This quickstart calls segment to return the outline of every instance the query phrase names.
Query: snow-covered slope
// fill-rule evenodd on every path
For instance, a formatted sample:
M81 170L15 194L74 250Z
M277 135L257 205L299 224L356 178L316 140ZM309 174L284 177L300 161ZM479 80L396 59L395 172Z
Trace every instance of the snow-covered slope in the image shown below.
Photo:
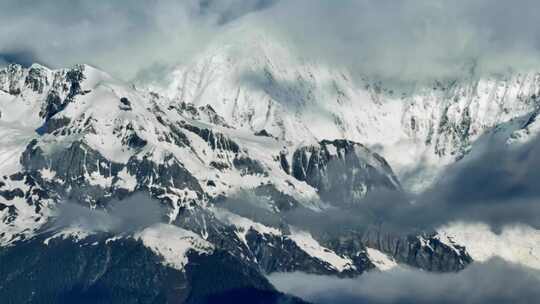
M497 234L492 231L489 226L482 224L472 224L457 223L440 228L441 236L449 237L453 241L467 247L470 254L476 261L485 261L493 257L498 257L514 263L520 263L536 269L540 269L540 231L524 225L510 226L503 228L501 232Z
M194 250L198 252L207 254L212 252L213 248L212 244L206 241L196 234L190 231L182 229L172 225L158 224L147 228L135 235L135 237L141 239L144 245L164 258L165 265L169 266L182 271L188 262L187 254L189 250Z
M360 273L374 267L360 238L346 247L342 243L312 235L305 227L293 227L286 217L291 212L311 212L315 214L336 206L353 206L373 190L401 191L400 182L384 158L363 145L349 140L288 141L265 130L254 131L248 128L235 127L235 123L218 114L213 106L186 103L152 92L138 90L90 66L77 66L70 69L52 70L36 65L27 69L13 65L1 71L4 94L1 111L9 114L0 120L13 128L26 128L26 137L17 138L17 145L7 146L13 163L4 170L0 189L1 241L3 245L14 245L48 231L48 223L55 221L64 204L79 204L94 209L108 209L114 207L114 203L136 193L147 193L166 209L166 221L179 227L177 241L169 228L166 233L144 230L134 236L165 259L165 264L179 269L187 263L179 249L194 245L225 250L248 264L268 272L301 270L318 273ZM449 247L436 252L425 246L418 246L412 251L406 247L386 248L388 254L400 254L401 262L408 262L407 256L421 252L432 260L453 258L455 267L463 267L469 259L465 252L457 254ZM107 227L86 231L69 226L46 239L71 239L82 242L98 231L108 232ZM235 197L248 203L243 209L263 210L275 221L270 223L250 215L250 211L223 217ZM415 266L433 270L448 270L438 264L415 261ZM22 127L15 117L31 117ZM171 237L165 244L156 243L157 239Z
M13 64L0 71L0 235L1 248L16 248L22 243L45 237L46 247L64 241L96 246L113 246L116 240L131 240L148 249L161 259L164 266L185 272L190 262L189 253L207 256L224 254L257 274L281 271L301 271L324 274L355 275L374 269L386 270L401 263L431 271L456 271L464 268L474 260L497 254L514 261L534 264L535 241L515 239L515 250L501 250L498 244L503 240L483 233L487 249L474 242L480 235L476 228L447 227L436 233L427 232L416 235L393 235L370 226L362 230L343 228L340 235L320 232L290 215L303 214L315 217L328 210L356 208L370 192L384 191L421 190L435 180L444 167L481 148L484 140L493 135L506 144L526 142L540 130L536 115L540 91L540 75L534 74L465 79L406 89L388 88L376 81L354 77L348 71L334 68L293 55L293 51L262 34L240 33L234 28L191 63L177 68L164 86L152 85L142 90L87 65L53 71L37 64L27 68ZM65 204L78 204L92 209L110 210L116 202L137 193L145 193L166 209L163 223L111 236L105 240L95 236L96 231L82 231L68 227L52 232L50 228ZM520 248L532 249L525 254Z
M537 108L540 89L540 74L536 73L501 76L478 79L472 70L469 78L404 88L386 87L380 82L351 75L347 70L330 67L297 55L285 45L261 31L252 31L241 28L233 28L191 63L179 67L169 76L166 89L156 87L175 100L200 105L210 104L232 126L254 132L264 130L276 137L295 142L341 138L357 141L375 149L385 157L403 180L406 187L416 190L424 189L442 168L460 158L483 133L500 124L530 113ZM420 176L411 175L420 163L428 170L423 170Z

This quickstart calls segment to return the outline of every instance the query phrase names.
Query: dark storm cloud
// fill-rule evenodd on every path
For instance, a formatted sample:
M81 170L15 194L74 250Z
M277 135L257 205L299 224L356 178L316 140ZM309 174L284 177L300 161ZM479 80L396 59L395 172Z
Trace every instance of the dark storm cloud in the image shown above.
M384 272L371 272L354 279L342 279L334 277L318 276L299 273L287 274L275 274L270 276L271 282L281 291L295 295L317 304L328 304L333 303L350 304L426 304L430 303L449 304L504 304L508 303L523 304L535 303L540 296L540 275L537 271L511 264L496 259L483 263L476 263L457 273L439 274L410 269L395 269Z
M486 223L497 232L506 225L523 224L540 229L540 171L540 139L536 138L527 144L511 146L497 141L487 143L482 147L478 146L474 154L467 156L444 171L433 186L421 194L410 194L388 191L376 191L371 193L364 199L357 202L357 206L346 208L343 217L349 220L345 222L355 223L357 227L374 223L388 230L405 232L417 230L429 231L452 222Z
M308 230L318 236L339 236L349 232L365 232L374 229L393 234L414 234L434 231L441 227L454 222L479 223L486 223L496 232L500 231L506 226L524 224L540 230L540 170L540 138L530 140L528 144L510 146L498 141L488 142L484 145L476 147L473 154L467 156L444 171L437 182L429 189L419 194L411 194L400 191L373 188L363 199L351 201L342 200L350 190L346 187L336 189L336 194L326 199L330 207L322 211L314 211L301 206L287 210L282 210L276 214L266 209L273 203L246 191L237 194L233 200L226 201L225 205L230 204L230 210L246 217L274 226L278 223L286 223ZM331 161L327 166L328 172L341 167L333 165Z
M418 209L427 206L429 219L423 217L419 214L411 221L422 221L427 224L432 224L451 221L481 221L489 224L494 228L499 228L507 224L518 223L527 224L539 229L540 225L540 179L540 142L538 138L527 144L515 147L497 143L489 144L483 152L457 163L454 167L444 172L441 181L419 198Z
M452 165L441 174L437 182L421 194L409 194L400 192L381 190L369 193L367 197L337 214L359 228L374 223L389 230L406 232L416 230L429 231L452 222L486 223L497 232L506 225L525 224L540 230L540 170L540 138L537 137L522 145L508 145L494 138L477 145L471 154Z
M33 63L38 62L39 60L34 53L26 50L5 50L2 52L0 52L0 66L12 63L16 63L20 64L24 66L29 66Z
M57 206L52 224L47 230L56 230L76 226L89 231L100 232L132 232L152 225L156 223L163 222L166 218L166 208L158 201L154 200L143 194L135 194L120 201L112 201L107 204L107 209L92 209L74 202L65 202Z

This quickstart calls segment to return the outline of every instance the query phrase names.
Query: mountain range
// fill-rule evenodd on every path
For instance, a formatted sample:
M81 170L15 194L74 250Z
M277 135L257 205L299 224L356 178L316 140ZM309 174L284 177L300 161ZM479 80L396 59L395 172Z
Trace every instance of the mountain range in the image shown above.
M540 269L540 231L524 225L496 234L485 225L453 222L437 227L392 228L378 212L377 204L391 199L392 204L415 205L414 196L437 186L450 169L473 158L492 145L510 147L528 144L538 133L537 113L540 102L540 73L477 76L472 65L468 78L396 86L297 56L287 46L258 33L232 42L225 36L188 63L172 68L163 79L125 82L87 64L56 70L37 64L26 67L14 63L0 70L0 277L0 297L10 303L163 303L218 303L249 299L254 303L304 303L299 299L278 292L265 275L281 272L301 272L348 277L400 267L411 267L434 272L454 272L494 256Z

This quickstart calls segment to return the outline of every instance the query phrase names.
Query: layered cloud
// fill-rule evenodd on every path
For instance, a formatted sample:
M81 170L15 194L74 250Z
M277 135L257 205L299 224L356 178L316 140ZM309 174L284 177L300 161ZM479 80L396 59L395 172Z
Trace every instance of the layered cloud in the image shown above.
M471 0L444 1L408 0L402 1L380 0L349 0L337 1L315 0L218 0L94 1L24 1L7 0L0 3L0 58L16 59L18 52L33 54L33 59L52 66L61 66L84 62L93 64L127 79L157 66L168 66L186 62L217 36L226 31L229 23L238 23L247 28L259 28L285 41L300 54L331 65L345 66L355 73L394 82L408 82L459 77L473 70L478 74L540 69L540 31L536 25L536 13L540 8L540 2L532 0L505 1Z
M339 303L346 304L350 303L361 304L420 304L427 303L454 304L501 304L505 303L526 304L535 302L540 295L538 287L540 283L540 274L534 270L507 263L501 260L495 259L485 263L476 263L457 273L437 274L418 270L398 268L385 272L371 272L354 279L345 279L333 277L312 275L300 273L276 274L270 276L271 282L280 290L300 297L315 304Z
M166 214L166 208L159 202L142 193L136 193L120 201L116 200L109 202L107 209L92 209L74 202L65 202L56 206L53 219L46 231L54 231L66 228L77 227L90 232L114 232L118 233L133 232L145 228L154 224L163 222L167 219Z
M401 191L379 188L372 189L365 197L352 201L342 201L342 191L351 191L347 188L337 189L333 199L327 200L328 207L321 211L314 211L299 205L289 210L283 210L277 214L271 210L272 202L247 191L242 191L231 197L223 205L231 211L270 226L279 227L285 223L308 230L315 235L337 237L353 231L361 232L373 229L379 229L390 234L405 235L436 231L442 227L456 223L485 224L497 234L508 227L523 226L540 229L540 189L538 185L540 174L535 168L540 168L540 138L534 138L529 143L513 146L498 142L488 142L460 161L450 166L439 176L439 180L423 193L413 194ZM327 176L337 176L344 173L340 161L327 163Z
M169 65L180 63L202 48L219 32L221 27L255 10L263 9L271 5L273 1L265 0L188 0L182 1L166 0L146 1L142 0L128 1L115 0L111 1L100 0L96 1L70 0L49 1L8 0L0 2L0 57L7 61L18 61L19 54L32 53L34 60L53 67L58 67L80 63L92 64L128 80L138 73L156 65Z
M298 47L302 53L309 54L349 67L355 72L389 81L411 81L437 79L460 76L474 68L477 73L499 73L511 70L522 70L538 67L539 61L540 32L534 24L534 12L540 8L538 1L522 0L512 2L483 0L433 1L417 0L391 1L347 0L338 2L298 0L280 2L272 12L277 18L278 29Z

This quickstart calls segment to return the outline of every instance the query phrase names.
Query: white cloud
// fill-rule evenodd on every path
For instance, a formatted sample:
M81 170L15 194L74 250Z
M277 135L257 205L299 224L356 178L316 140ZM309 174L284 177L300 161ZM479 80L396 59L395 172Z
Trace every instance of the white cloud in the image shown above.
M272 3L264 0L227 0L223 1L203 0L185 0L181 1L167 0L146 1L142 0L128 1L85 1L81 0L29 1L8 0L0 2L0 54L21 51L32 51L35 55L34 59L50 66L58 67L80 63L92 64L123 78L131 78L138 72L157 64L168 65L180 62L199 50L218 33L223 22L234 20L251 11L266 7Z
M532 0L502 1L478 0L402 0L344 0L338 1L316 0L219 0L93 1L74 0L38 1L4 0L0 5L0 54L20 50L34 52L36 59L53 66L63 66L83 62L93 64L122 77L127 78L156 65L166 66L187 61L225 28L228 21L245 22L246 27L260 26L286 40L304 56L312 56L329 64L346 66L359 75L367 75L390 81L402 82L456 77L469 70L474 62L478 73L497 73L513 70L540 69L540 31L536 23L540 2Z
M273 10L267 11L279 32L297 46L302 53L326 59L331 63L347 66L358 73L389 80L401 81L438 79L458 76L470 69L473 62L478 73L501 73L510 69L525 70L540 67L540 31L535 24L535 14L540 8L540 2L528 0L508 1L468 0L447 1L443 0L406 0L402 1L380 0L345 0L341 1L307 0L281 1Z
M295 295L317 304L337 303L346 304L350 303L360 304L364 303L377 304L426 304L430 303L449 304L504 304L508 303L521 304L534 303L540 295L540 277L538 272L511 264L506 263L501 260L492 260L486 263L473 264L464 270L457 273L433 273L410 269L398 268L384 272L370 272L359 277L351 279L295 273L272 274L269 278L278 290Z

